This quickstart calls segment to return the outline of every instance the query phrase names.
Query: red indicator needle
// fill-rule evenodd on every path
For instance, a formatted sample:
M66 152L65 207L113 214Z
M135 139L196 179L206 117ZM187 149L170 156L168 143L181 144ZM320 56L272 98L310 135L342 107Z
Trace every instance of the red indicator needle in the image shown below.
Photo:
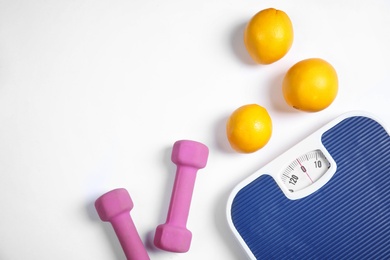
M309 175L306 169L297 158L297 161L301 167L302 170L307 176L311 182L312 183L314 183L310 176Z

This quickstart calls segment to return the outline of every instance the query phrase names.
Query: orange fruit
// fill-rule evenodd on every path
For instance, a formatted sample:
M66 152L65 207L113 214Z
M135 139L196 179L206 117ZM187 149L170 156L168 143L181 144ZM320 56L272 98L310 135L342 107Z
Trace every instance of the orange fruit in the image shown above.
M247 153L255 152L266 145L270 139L272 132L272 121L266 109L260 105L254 104L250 104L239 107L231 114L227 122L226 131L228 140L232 148L238 152Z
M310 112L315 112L320 111L326 108L333 102L337 95L338 91L338 77L336 72L332 65L323 59L317 58L311 58L298 62L289 69L284 78L282 84L283 94L287 104L299 110Z
M244 42L247 50L255 62L262 64L270 64L282 58L288 52L292 45L294 36L292 23L288 15L284 12L273 8L269 8L261 11L254 15L248 23L245 29L244 36Z

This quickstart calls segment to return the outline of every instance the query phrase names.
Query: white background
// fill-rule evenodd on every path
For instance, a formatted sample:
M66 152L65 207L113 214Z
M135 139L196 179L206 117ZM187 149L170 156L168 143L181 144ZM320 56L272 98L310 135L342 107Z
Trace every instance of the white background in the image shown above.
M227 198L234 186L290 147L332 119L349 110L362 110L372 113L390 126L390 65L390 4L387 0L313 1L235 1L231 0L163 1L141 0L53 1L1 0L0 8L0 260L31 259L44 260L125 259L110 225L100 221L93 206L95 198L112 189L122 187L128 190L135 204L131 215L152 259L241 259L245 257L228 228L225 215ZM176 166L169 160L173 142L182 139L190 139L205 143L210 148L209 165L198 173L187 227L194 235L189 253L177 254L158 250L152 246L153 233L157 225L165 222ZM282 98L281 85L284 73L296 62L311 57L323 58L334 66L339 76L339 93L334 103L327 109L317 113L298 112L288 107ZM295 34L293 46L283 59L271 65L257 65L252 62L243 45L243 29L248 20L257 12L270 6L283 10L291 17ZM237 107L255 102L267 108L273 120L273 135L266 147L252 154L239 154L231 150L225 137L225 122Z

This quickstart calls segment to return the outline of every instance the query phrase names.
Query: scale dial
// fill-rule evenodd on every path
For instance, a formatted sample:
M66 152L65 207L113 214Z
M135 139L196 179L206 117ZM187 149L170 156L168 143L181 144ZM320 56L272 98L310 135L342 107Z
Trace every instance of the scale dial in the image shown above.
M330 167L330 162L326 158L323 153L319 150L314 150L303 155L297 158L289 164L287 168L282 172L281 177L282 182L290 192L295 192L303 189L311 185L321 178L328 170Z

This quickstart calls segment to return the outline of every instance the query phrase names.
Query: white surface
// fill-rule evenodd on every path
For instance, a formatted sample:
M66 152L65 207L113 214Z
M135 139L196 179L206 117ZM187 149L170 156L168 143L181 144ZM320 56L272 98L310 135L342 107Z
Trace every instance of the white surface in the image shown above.
M386 1L263 1L201 0L189 2L176 0L156 1L145 0L109 1L4 1L0 2L0 228L0 259L67 259L125 259L110 225L101 223L92 204L98 196L114 188L123 187L129 191L135 204L132 217L152 259L243 259L244 255L232 235L225 220L225 208L229 194L235 185L293 145L337 116L349 110L364 110L374 114L390 126L389 91L390 29L390 3ZM155 227L165 221L175 169L170 160L171 145L178 139L198 140L209 146L210 154L208 166L198 173L187 227L194 233L190 252L183 254L168 253L153 248L151 241ZM284 74L295 62L310 57L319 57L331 62L338 72L340 87L338 97L330 107L320 113L304 113L288 108L283 99L280 86ZM293 47L282 60L268 66L254 65L243 47L242 37L244 25L258 10L273 7L286 11L292 20L295 32ZM235 108L248 103L257 103L267 108L273 120L274 127L273 136L266 147L254 154L239 154L232 151L227 144L224 130L226 119Z

